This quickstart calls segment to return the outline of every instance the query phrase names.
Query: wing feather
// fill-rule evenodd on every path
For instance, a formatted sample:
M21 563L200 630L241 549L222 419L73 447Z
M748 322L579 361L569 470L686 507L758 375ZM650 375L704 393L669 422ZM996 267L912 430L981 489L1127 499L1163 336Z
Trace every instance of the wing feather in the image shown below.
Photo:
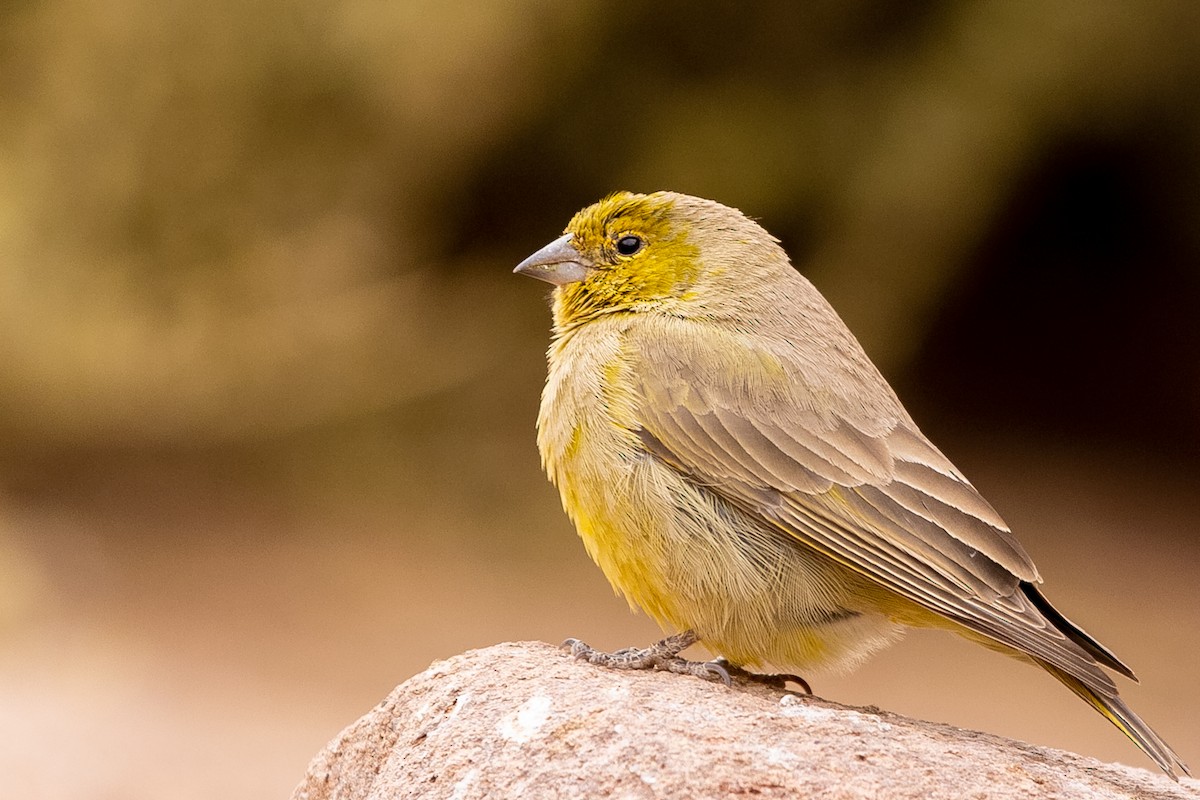
M882 408L851 402L836 404L842 414L824 410L836 405L806 394L804 368L785 351L757 352L742 338L705 349L691 339L686 347L671 348L670 330L632 340L631 356L641 398L637 413L646 449L688 478L902 596L1002 644L1021 650L1074 676L1105 697L1115 694L1115 686L1081 645L1054 626L1020 587L1040 579L1032 562L995 510L919 431L889 391ZM853 397L869 397L879 386L846 387ZM687 366L673 363L672 353L687 352ZM727 354L747 350L745 360L731 360Z
M938 561L925 560L911 550L898 545L889 537L848 526L835 515L822 514L819 506L790 499L774 520L782 527L816 548L861 571L897 593L995 640L1058 666L1105 696L1116 695L1116 686L1108 675L1095 667L1094 659L1049 622L1020 590L1007 595L966 590Z

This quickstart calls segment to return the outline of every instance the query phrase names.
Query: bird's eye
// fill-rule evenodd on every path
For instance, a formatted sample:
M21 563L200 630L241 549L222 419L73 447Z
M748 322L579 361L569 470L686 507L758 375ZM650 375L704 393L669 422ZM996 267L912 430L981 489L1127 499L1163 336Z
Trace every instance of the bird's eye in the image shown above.
M630 256L635 254L641 250L644 246L644 241L641 237L634 235L627 235L620 238L616 243L616 249L619 254L625 256Z

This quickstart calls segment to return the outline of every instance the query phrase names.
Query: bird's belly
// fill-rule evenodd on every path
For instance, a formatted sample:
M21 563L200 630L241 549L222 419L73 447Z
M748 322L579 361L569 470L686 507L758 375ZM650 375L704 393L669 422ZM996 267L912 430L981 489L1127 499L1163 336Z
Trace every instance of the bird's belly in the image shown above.
M695 630L708 648L736 663L806 669L847 667L898 637L901 628L876 612L861 578L787 534L692 482L646 453L630 449L623 458L573 471L560 485L585 546L615 589L666 627ZM605 474L606 481L587 480L587 475Z

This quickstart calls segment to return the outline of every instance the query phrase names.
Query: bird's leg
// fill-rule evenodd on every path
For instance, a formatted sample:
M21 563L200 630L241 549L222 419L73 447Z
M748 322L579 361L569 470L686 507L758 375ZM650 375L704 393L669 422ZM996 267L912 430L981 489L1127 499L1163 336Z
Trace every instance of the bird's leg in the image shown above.
M722 666L731 678L736 678L750 682L759 683L772 688L783 690L788 682L798 684L806 694L812 695L812 690L808 682L801 676L783 673L777 674L766 674L751 672L733 664L723 657L719 657L710 663Z
M680 657L679 653L699 640L696 632L690 630L668 637L644 649L627 648L610 653L595 650L585 643L576 639L567 639L561 646L567 650L578 660L585 660L591 663L616 669L642 670L649 669L695 676L706 680L723 682L728 686L731 682L729 673L725 665L715 662L690 661Z

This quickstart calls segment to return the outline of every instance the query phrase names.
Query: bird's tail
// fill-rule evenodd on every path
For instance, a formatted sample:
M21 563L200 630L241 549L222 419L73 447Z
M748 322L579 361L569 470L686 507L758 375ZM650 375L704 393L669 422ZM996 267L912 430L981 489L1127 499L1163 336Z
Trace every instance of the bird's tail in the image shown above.
M1152 729L1115 693L1111 696L1101 695L1074 677L1038 659L1038 664L1099 712L1120 730L1165 771L1168 775L1177 780L1180 772L1187 775L1192 773L1171 747Z

